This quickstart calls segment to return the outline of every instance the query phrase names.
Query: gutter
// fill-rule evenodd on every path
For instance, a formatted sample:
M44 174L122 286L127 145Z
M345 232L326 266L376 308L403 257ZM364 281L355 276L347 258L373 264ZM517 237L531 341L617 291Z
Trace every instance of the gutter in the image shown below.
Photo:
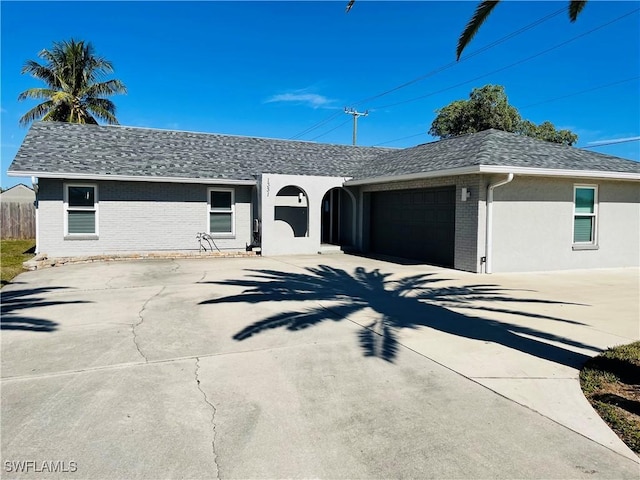
M475 174L507 174L511 173L519 175L530 176L557 177L600 179L627 181L640 181L640 173L630 172L603 171L591 170L577 170L542 168L532 167L517 167L511 166L477 165L475 166L463 167L400 175L393 175L350 180L344 183L345 186L357 186L374 184L406 181L451 176Z
M492 273L492 262L493 234L492 230L493 216L493 197L494 189L507 184L511 182L514 177L514 173L509 173L506 179L501 180L492 184L489 184L487 188L488 194L487 193L486 212L486 225L485 238L486 242L485 247L485 273L489 274Z

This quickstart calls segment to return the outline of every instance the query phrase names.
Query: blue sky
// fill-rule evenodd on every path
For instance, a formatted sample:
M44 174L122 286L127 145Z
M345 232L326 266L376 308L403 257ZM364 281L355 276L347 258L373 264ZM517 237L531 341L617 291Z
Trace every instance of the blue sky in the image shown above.
M1 128L2 188L30 180L6 177L6 171L28 129L18 126L18 118L36 103L16 101L19 92L42 84L19 72L24 62L54 42L74 38L92 42L98 54L114 62L116 77L128 86L128 95L114 97L119 121L122 125L351 144L351 117L342 112L345 106L370 111L358 124L358 144L404 147L435 140L426 133L435 116L434 111L457 99L467 98L471 89L490 83L504 85L511 104L518 108L523 117L538 123L546 120L579 134L579 147L640 136L640 3L590 0L575 24L568 21L567 2L503 2L498 6L463 55L463 61L454 64L457 39L478 3L474 1L377 2L358 0L349 15L344 13L346 1L324 2L1 2ZM593 150L640 161L639 141L597 147ZM466 59L465 57L545 17L538 25ZM377 98L361 102L418 78L415 82Z

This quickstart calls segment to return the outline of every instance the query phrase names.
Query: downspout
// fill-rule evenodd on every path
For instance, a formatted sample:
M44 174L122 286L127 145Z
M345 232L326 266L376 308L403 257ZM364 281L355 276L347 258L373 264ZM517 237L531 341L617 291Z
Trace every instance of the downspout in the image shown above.
M493 193L495 188L505 185L511 182L514 177L514 173L509 173L506 179L488 185L488 189L486 211L486 229L485 236L486 240L485 251L485 273L492 274L492 252L493 234L492 230L493 216Z
M38 196L39 186L37 180L38 180L34 175L31 178L32 185L35 195L34 205L35 209L35 238L36 242L35 249L35 254L41 253L39 251L40 242L39 241L39 211Z

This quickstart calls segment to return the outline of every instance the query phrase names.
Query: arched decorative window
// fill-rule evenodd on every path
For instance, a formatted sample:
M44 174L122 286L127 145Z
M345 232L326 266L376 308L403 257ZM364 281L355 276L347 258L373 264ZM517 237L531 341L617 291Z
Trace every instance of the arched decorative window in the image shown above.
M300 187L290 185L282 188L276 195L275 205L274 220L283 222L290 227L293 237L308 237L309 233L309 202L306 194Z

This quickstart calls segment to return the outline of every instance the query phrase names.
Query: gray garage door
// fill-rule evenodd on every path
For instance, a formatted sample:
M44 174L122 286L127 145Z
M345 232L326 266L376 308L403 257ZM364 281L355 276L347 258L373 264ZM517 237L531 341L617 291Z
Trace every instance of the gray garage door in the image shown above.
M377 192L371 194L370 215L370 248L375 253L417 260L440 266L453 267L454 259L455 219L455 186L439 188Z

